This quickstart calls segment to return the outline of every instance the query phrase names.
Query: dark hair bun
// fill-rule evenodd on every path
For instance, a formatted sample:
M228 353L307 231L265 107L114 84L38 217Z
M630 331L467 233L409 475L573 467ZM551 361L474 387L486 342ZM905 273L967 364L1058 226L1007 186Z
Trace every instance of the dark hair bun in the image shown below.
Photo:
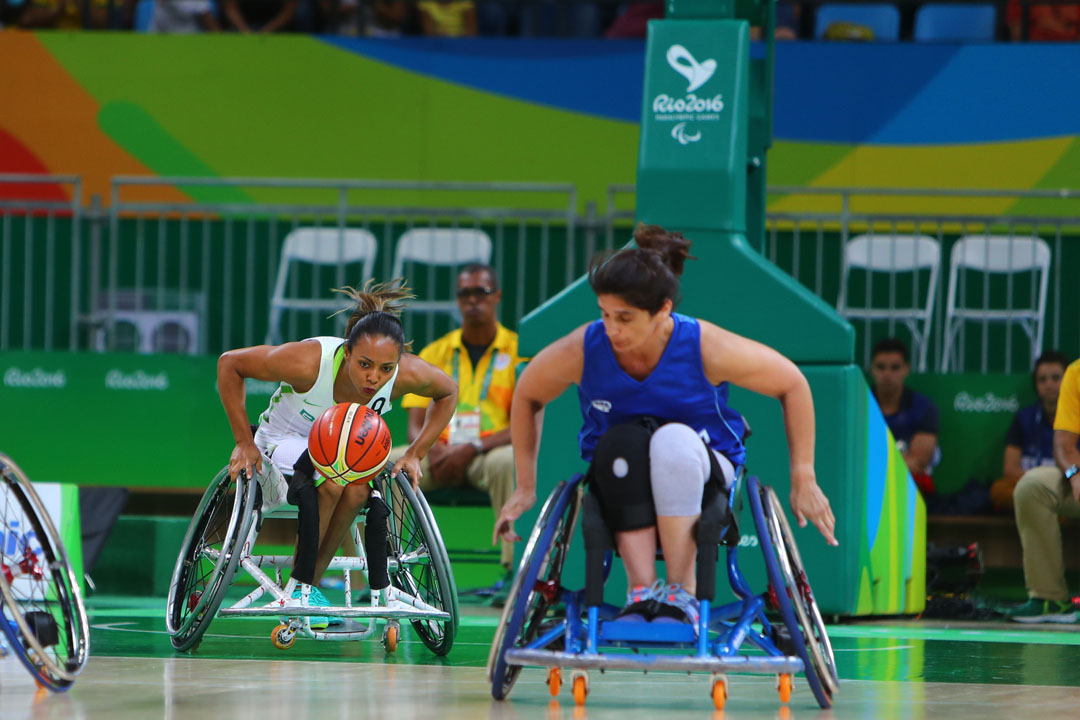
M689 252L691 241L687 240L680 232L673 232L656 225L646 225L639 222L634 232L634 239L639 248L657 253L664 262L676 276L681 276L686 259L693 259Z

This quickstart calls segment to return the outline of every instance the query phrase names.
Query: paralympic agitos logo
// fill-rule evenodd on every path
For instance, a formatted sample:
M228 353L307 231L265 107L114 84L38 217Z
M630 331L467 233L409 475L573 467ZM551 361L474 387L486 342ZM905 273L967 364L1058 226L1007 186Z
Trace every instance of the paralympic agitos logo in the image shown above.
M688 129L688 121L716 121L724 108L723 94L699 96L696 91L706 85L717 69L717 62L713 57L698 61L682 44L674 44L667 50L666 59L671 68L687 80L686 96L678 97L661 92L652 99L652 110L655 122L675 122L670 135L683 146L699 141L702 137L701 131Z

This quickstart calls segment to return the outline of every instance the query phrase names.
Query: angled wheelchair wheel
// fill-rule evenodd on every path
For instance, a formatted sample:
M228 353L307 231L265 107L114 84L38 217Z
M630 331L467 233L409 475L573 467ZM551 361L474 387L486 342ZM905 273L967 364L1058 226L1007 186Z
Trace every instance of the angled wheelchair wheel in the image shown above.
M446 549L430 510L422 495L415 492L403 473L390 478L384 474L381 488L391 512L388 522L388 559L397 560L397 570L391 573L390 581L394 587L450 615L449 621L418 618L410 621L424 645L437 655L446 655L451 649L459 622L457 593Z
M8 650L16 654L40 685L55 691L67 690L86 664L89 650L89 628L80 588L63 544L47 510L23 471L6 455L0 454L0 615L0 640L5 640Z
M560 482L548 497L532 530L510 589L500 622L497 627L488 661L488 678L492 683L492 696L497 700L503 699L508 695L522 667L508 664L505 658L506 651L526 646L540 636L549 611L556 602L561 588L561 574L581 508L583 486L579 476L572 480Z
M243 470L235 481L230 479L227 467L219 472L206 490L186 533L171 580L167 604L166 623L173 647L180 652L188 651L198 643L218 610L239 564L242 548L254 519L257 482L248 480Z
M761 485L756 477L750 477L747 486L752 511L764 557L771 591L770 595L775 598L781 616L789 631L792 644L805 665L805 677L821 708L829 708L839 684L833 653L829 639L782 506L772 488Z

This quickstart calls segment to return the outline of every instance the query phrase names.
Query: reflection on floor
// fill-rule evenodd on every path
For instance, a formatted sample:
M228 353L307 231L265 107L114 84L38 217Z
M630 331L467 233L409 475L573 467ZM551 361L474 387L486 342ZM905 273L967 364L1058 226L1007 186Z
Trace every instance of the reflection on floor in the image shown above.
M0 661L0 718L76 720L192 719L315 720L387 717L393 720L467 718L568 720L582 718L632 720L657 717L790 718L1048 718L1074 717L1080 702L1080 634L1068 627L1046 632L997 624L957 627L905 622L838 626L831 629L842 685L833 711L819 711L805 683L798 681L790 706L780 706L772 677L739 675L730 677L730 699L724 713L713 713L708 676L617 672L593 673L587 707L577 709L565 687L556 704L549 697L543 670L524 670L508 702L492 702L483 667L496 619L494 611L473 609L463 618L460 635L449 658L436 658L408 631L396 655L386 656L378 642L324 643L300 640L290 651L276 651L268 641L272 622L216 619L196 656L178 656L172 653L161 617L162 601L95 601L91 608L92 660L72 690L56 696L37 690L21 664L12 658Z

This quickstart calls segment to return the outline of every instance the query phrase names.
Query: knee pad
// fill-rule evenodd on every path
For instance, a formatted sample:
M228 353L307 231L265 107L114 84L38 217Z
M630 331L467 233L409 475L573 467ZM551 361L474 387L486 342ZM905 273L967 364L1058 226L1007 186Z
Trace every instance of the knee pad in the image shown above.
M634 421L610 427L599 440L595 448L590 474L591 491L598 497L605 521L610 529L621 531L635 530L656 525L656 517L650 473L649 453L651 429L648 423Z
M710 451L692 428L682 423L669 423L659 428L651 436L649 448L650 480L657 513L663 516L692 516L701 513L704 487L711 474Z
M365 522L365 529L364 542L368 565L368 580L371 590L380 590L390 585L387 567L387 521L390 511L384 500L373 492L367 503L367 514Z

